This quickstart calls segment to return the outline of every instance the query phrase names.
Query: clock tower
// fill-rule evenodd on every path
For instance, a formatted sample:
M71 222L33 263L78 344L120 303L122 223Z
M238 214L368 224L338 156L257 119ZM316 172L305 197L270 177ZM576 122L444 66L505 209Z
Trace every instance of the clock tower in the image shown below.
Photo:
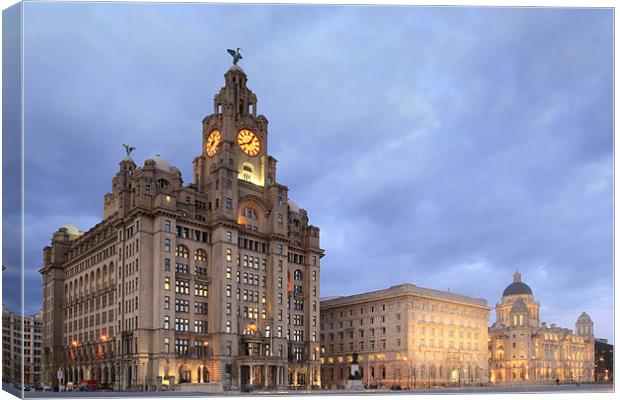
M252 388L317 387L321 385L319 332L320 262L324 252L320 247L320 229L310 224L308 213L289 199L288 187L276 181L276 160L268 154L268 121L257 113L257 97L247 86L247 75L235 64L225 74L225 84L214 97L213 112L202 120L202 151L193 161L193 182L184 185L180 170L158 154L138 164L128 155L121 162L110 193L104 195L104 219L92 229L67 236L65 227L55 234L44 254L65 253L59 263L46 256L42 272L44 279L44 330L55 333L44 343L44 375L50 384L61 367L68 380L96 379L122 390L169 385L175 390L209 392ZM89 309L91 325L78 324L77 310ZM52 299L46 290L53 279L56 293ZM93 296L97 296L101 309L93 310ZM230 51L235 63L241 58L239 51Z

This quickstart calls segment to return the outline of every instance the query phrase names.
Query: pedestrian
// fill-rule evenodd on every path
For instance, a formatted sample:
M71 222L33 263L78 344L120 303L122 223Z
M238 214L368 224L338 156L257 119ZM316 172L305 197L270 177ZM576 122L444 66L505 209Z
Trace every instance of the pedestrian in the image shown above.
M557 378L556 379L556 385L560 385L560 381L559 377Z

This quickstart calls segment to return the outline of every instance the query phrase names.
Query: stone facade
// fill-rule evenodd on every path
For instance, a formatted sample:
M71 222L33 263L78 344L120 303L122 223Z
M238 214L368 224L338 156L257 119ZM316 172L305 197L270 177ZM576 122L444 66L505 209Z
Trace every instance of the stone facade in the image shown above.
M214 96L213 113L202 120L203 149L193 161L193 182L184 186L180 171L159 155L148 158L140 168L129 155L120 161L120 168L112 180L112 192L104 196L104 219L85 233L72 226L61 227L53 236L51 245L44 249L43 284L43 318L45 334L44 381L56 383L56 369L63 368L67 380L96 379L118 390L155 389L174 384L176 390L218 391L251 387L320 386L319 344L318 340L320 260L324 253L319 244L320 228L310 225L307 212L288 198L288 188L276 181L276 160L268 154L268 120L257 112L257 97L246 87L247 76L239 66L233 66L225 73L225 86Z
M500 303L496 305L496 321L489 330L489 342L491 382L496 383L534 381L568 381L591 382L594 377L594 347L593 322L584 311L576 322L575 333L571 330L540 321L540 304L535 301L530 287L521 281L521 274L517 271L511 284L505 289Z
M3 307L3 315L2 328L3 338L2 342L3 358L3 371L2 375L3 381L30 384L37 384L41 383L41 360L42 338L42 326L41 319L39 314L23 317L15 314ZM22 377L22 365L23 367L23 380Z
M393 387L408 388L447 385L482 384L488 381L487 335L489 309L485 300L416 286L411 284L402 284L387 289L344 297L329 298L321 301L321 362L323 386L329 388L346 388L354 352L358 355L360 373L365 387Z

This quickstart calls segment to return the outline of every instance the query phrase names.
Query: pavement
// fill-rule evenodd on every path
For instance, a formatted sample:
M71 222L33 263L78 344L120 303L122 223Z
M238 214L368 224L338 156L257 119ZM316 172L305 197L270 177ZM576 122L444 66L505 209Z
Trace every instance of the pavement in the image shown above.
M493 393L551 393L555 392L574 393L614 393L613 385L593 384L582 384L578 386L573 384L560 385L535 386L523 387L496 386L478 387L460 387L429 389L401 390L397 391L385 390L367 390L354 392L342 390L287 391L258 391L249 393L233 392L217 393L168 391L164 392L116 392L104 391L82 392L24 392L26 398L75 398L136 397L152 398L159 397L200 397L215 396L219 397L230 396L272 396L289 395L300 396L304 395L314 396L363 395L392 395L396 396L418 394L473 394L478 393L482 394ZM12 394L18 396L19 391L10 387ZM8 385L3 385L3 388L6 392Z

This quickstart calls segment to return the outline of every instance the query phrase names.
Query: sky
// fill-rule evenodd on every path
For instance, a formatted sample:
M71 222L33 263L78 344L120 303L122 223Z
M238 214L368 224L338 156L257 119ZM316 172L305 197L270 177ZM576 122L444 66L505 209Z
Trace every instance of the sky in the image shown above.
M613 15L611 9L332 6L70 3L26 3L24 22L25 305L27 314L40 309L42 250L58 227L71 222L86 231L102 219L104 196L124 154L123 142L136 147L133 157L140 164L152 154L160 154L183 172L186 183L192 180L192 159L201 153L201 120L212 111L212 99L222 86L231 60L225 49L240 47L244 58L239 63L248 75L248 85L258 97L258 111L269 119L269 153L278 160L278 181L288 186L290 198L309 212L310 222L321 228L321 246L327 252L321 263L321 296L346 295L385 288L402 282L483 298L494 308L517 268L541 305L541 320L571 328L583 310L593 317L595 336L613 339L613 261L612 257L613 137ZM5 304L16 290L16 269L5 272ZM5 253L4 264L18 264ZM7 211L4 224L16 219Z

